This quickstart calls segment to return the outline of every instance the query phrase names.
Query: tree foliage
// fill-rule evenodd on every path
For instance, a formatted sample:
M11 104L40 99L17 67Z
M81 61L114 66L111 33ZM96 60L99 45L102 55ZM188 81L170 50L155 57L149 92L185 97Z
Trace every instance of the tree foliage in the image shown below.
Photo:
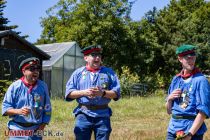
M119 75L118 73L119 77L119 78L121 86L121 94L122 96L129 95L130 95L132 91L131 92L131 87L135 84L139 82L139 77L137 73L131 73L130 69L126 66L124 66L122 67L122 71Z
M10 26L6 25L10 22L7 17L6 19L4 16L4 15L3 11L6 6L6 3L8 3L4 0L0 0L0 31L11 30L13 30L19 27L16 25L12 25ZM21 37L26 38L29 37L27 36L29 35L25 35ZM15 33L19 34L22 32L17 32Z
M209 54L210 50L209 41L208 39L210 34L209 29L210 20L209 15L210 17L209 9L210 11L209 3L202 0L171 0L170 4L162 10L155 12L154 10L147 13L145 18L140 22L145 26L142 26L145 31L144 35L147 35L146 38L150 38L149 42L153 47L155 51L154 55L155 61L149 67L153 69L154 71L159 73L163 78L166 84L168 84L170 78L179 71L180 71L181 67L177 60L177 56L175 55L175 51L176 47L182 44L192 44L198 46L198 56L197 63L200 68L204 70L209 68L210 56Z
M48 17L42 18L41 24L43 31L41 37L37 42L38 44L42 43L46 43L70 41L77 41L82 48L92 44L102 44L104 56L103 63L106 65L111 66L120 73L122 72L122 67L127 66L132 73L138 73L140 81L153 82L154 87L158 87L167 85L174 74L180 71L181 67L177 60L177 56L175 54L176 47L182 44L192 44L198 46L198 58L197 60L198 66L205 70L209 68L210 64L210 45L209 41L210 35L210 3L203 0L171 0L169 4L161 10L157 10L155 7L146 13L144 17L139 21L133 21L130 16L132 5L135 1L121 0L68 0L61 0L54 6L47 10Z
M9 22L7 18L4 17L3 9L6 7L6 1L4 0L0 0L0 29L1 31L6 30L8 30L16 28L18 26L7 26L6 24Z
M47 11L48 17L42 19L41 25L44 29L43 30L42 36L38 43L60 42L67 41L77 41L82 48L91 44L101 44L103 47L103 51L105 55L104 59L104 63L115 68L119 68L123 65L129 64L132 62L132 58L134 51L132 48L133 43L136 47L136 43L132 41L136 33L131 29L130 23L130 19L129 14L133 3L126 0L84 0L80 1L72 0L60 0L55 6L51 8ZM126 57L130 55L131 57Z

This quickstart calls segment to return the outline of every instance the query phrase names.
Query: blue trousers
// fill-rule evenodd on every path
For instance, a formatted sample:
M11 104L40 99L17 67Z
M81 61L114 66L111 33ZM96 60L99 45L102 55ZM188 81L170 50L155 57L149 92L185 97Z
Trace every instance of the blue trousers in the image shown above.
M9 140L42 140L42 137L32 136L34 137L30 136L25 136L21 137L9 137Z
M111 130L110 118L108 117L99 117L95 118L88 116L84 114L78 114L76 117L76 119L74 131L76 139L77 140L90 140L91 138L92 131L94 132L95 140L109 140L109 138L112 128Z
M176 135L169 132L168 131L166 140L175 140L176 139ZM203 140L203 135L194 135L191 140Z

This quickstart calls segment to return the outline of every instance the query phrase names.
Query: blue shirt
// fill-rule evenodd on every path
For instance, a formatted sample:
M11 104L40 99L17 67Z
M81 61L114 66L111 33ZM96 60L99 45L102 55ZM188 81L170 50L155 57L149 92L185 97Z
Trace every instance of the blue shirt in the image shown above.
M201 73L197 73L191 77L186 81L180 76L175 76L173 79L168 91L168 94L170 94L176 89L180 88L182 92L181 97L174 100L172 106L172 114L176 115L185 116L196 116L200 110L202 112L207 116L205 117L209 118L210 116L210 86L208 81ZM174 134L178 131L183 131L187 133L191 127L194 121L195 120L185 119L175 119L171 118L168 129L168 132L170 132ZM199 130L198 130L196 134L200 135L205 133L207 129L205 123L203 123Z
M19 109L27 105L30 109L30 114L26 116L22 115L14 115L10 116L11 120L8 123L8 128L15 130L34 130L38 128L41 123L49 123L51 118L51 105L47 86L43 81L39 80L38 79L37 83L30 93L28 92L29 88L20 80L18 80L11 84L6 93L2 104L2 115L5 115L5 112L10 109L14 108L15 109ZM38 124L31 127L25 127L21 126L14 122L29 123L31 123Z
M72 91L79 90L84 90L93 87L97 87L97 86L101 87L106 90L110 90L114 91L117 95L117 98L113 100L117 101L120 97L120 84L117 76L112 69L105 67L101 67L99 71L93 77L91 80L91 72L86 69L86 67L82 67L78 69L71 75L71 76L66 85L66 89L65 98L67 101L72 101L73 99L67 97ZM80 112L82 112L92 117L107 117L111 116L112 113L110 108L98 110L89 110L83 109L79 107L76 107L73 112L75 115L79 113ZM85 96L81 97L76 99L78 103L82 104L91 105L102 105L107 104L112 100L107 98L101 97L89 98Z

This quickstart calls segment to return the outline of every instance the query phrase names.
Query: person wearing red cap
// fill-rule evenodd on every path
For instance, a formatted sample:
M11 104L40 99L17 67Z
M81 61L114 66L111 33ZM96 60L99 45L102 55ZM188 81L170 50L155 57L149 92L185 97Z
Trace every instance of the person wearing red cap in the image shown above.
M169 87L167 101L166 105L168 114L172 114L168 128L167 133L167 140L173 140L177 139L188 140L202 140L204 134L207 130L206 126L204 122L205 119L210 117L210 86L208 81L206 78L195 65L196 59L196 47L192 45L182 45L176 49L176 54L178 55L178 59L182 66L182 71L175 76L174 77Z
M71 76L69 80L66 85L66 89L65 98L68 102L76 99L79 105L74 109L74 113L76 121L74 131L76 140L90 140L92 132L93 130L96 140L108 140L112 129L111 128L110 117L112 114L111 108L108 105L111 100L112 99L116 101L120 98L120 84L117 76L114 71L110 68L101 65L101 61L102 53L102 49L100 45L93 45L85 48L81 51L84 55L84 59L86 62L86 66L80 68L75 71Z
M35 134L40 130L44 130L46 124L50 123L51 113L51 105L47 85L42 81L38 79L41 68L39 59L35 57L31 57L26 59L22 61L19 67L23 74L23 77L16 81L11 84L6 93L2 105L2 116L8 116L13 119L8 122L9 134L11 140L23 139L27 139L36 140L42 139L41 132Z

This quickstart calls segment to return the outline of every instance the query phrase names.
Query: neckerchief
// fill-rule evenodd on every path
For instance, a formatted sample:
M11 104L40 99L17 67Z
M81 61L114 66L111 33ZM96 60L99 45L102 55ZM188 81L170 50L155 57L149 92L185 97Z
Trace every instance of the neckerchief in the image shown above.
M180 76L185 79L190 77L195 74L200 72L201 71L197 68L194 68L191 73L185 74L184 76L184 70L183 70L178 74L175 76Z
M86 64L86 69L91 72L95 73L100 70L100 68L94 69L90 67L87 65Z
M37 83L36 81L34 84L30 84L25 82L25 77L24 76L19 79L24 83L24 85L28 87L29 89L27 93L30 94L32 90L35 86Z

